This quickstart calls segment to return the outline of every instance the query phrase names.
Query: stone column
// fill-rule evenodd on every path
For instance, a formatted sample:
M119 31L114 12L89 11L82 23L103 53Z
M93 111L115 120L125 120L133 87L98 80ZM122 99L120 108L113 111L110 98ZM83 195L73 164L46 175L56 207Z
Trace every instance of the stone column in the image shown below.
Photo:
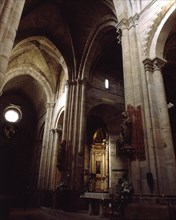
M4 0L0 6L0 13L1 11L0 18L0 66L0 90L3 83L5 73L6 73L7 68L12 49L16 35L16 33L19 23L22 12L24 6L25 0L16 1L12 0L6 0L4 3Z
M46 111L45 126L44 131L42 148L40 164L39 174L38 185L39 189L47 189L48 185L49 171L48 163L49 165L51 157L50 140L51 126L52 120L52 116L53 110L55 103L51 102L47 102L49 103L46 103Z
M76 143L76 139L75 135L77 131L77 110L77 98L76 100L78 94L77 93L77 81L75 80L71 82L70 89L70 95L69 112L68 131L67 139L68 145L68 150L70 155L69 160L69 166L70 170L69 177L69 182L71 189L74 189L75 168L76 158L76 150L77 146Z
M84 151L85 141L84 143L85 137L86 118L85 115L85 102L86 90L88 83L87 79L85 78L83 79L78 79L78 90L79 96L77 96L78 100L77 123L77 131L76 136L77 140L76 145L77 145L76 154L76 160L75 165L76 172L75 185L77 190L80 190L82 186L83 178L84 157Z
M35 152L33 162L33 181L32 188L36 190L37 189L38 179L38 171L40 164L41 151L42 145L42 139L38 138L37 140L36 138L35 145Z
M85 112L85 100L87 80L85 79L81 80L79 82L81 86L80 91L81 95L80 110L80 125L79 136L78 153L81 155L83 155L84 148L85 130L86 123Z
M176 174L175 176L176 170L175 157L173 143L171 130L167 105L165 92L163 79L162 74L162 68L165 64L166 62L165 61L158 58L153 59L153 66L154 70L153 71L153 75L155 86L155 90L157 102L157 104L159 112L159 116L160 130L162 137L162 139L160 143L158 143L163 152L163 158L165 163L162 163L162 165L160 168L163 173L163 177L162 181L163 185L163 190L165 190L161 193L174 193L176 190ZM165 169L166 171L166 177L165 174Z
M83 167L83 139L85 124L85 115L85 84L84 80L78 79L68 83L69 86L68 89L67 103L65 111L64 124L62 139L66 140L68 153L69 154L68 159L69 174L69 178L68 183L71 188L75 190L79 188L81 184L80 175L82 173Z
M50 169L49 176L49 189L51 190L55 190L56 186L55 176L57 172L57 161L58 151L61 140L62 130L58 128L50 130L52 131L53 140L52 138L51 149L52 147L51 153L50 166L49 171Z
M140 73L141 73L139 61L139 48L138 48L136 28L138 23L138 15L135 15L135 16L129 19L129 36L130 48L129 48L131 59L131 64L132 78L131 85L133 81L134 99L134 105L135 107L142 103L143 102L142 97L141 79Z
M67 81L65 87L66 91L65 91L66 93L65 98L66 96L66 101L64 114L63 125L62 136L62 140L66 140L67 136L68 125L69 113L70 97L70 92L71 94L70 89L70 83L71 82Z
M146 108L145 109L145 124L146 128L147 144L146 148L148 161L148 172L152 173L154 182L153 185L150 190L149 185L145 191L145 192L149 190L154 193L160 193L159 170L160 165L158 148L158 144L157 144L160 138L159 139L158 124L158 115L156 103L156 98L154 89L155 87L153 77L153 64L151 60L150 59L146 59L142 62L144 63L145 73L145 79L147 87L145 97Z
M133 83L132 72L131 68L132 66L130 50L129 30L129 24L127 19L124 19L118 24L117 29L119 32L119 28L122 32L122 37L121 39L122 45L123 66L124 82L125 101L126 105L130 104L134 106L134 88Z
M125 100L126 110L129 105L130 105L135 108L140 105L143 112L143 94L141 76L141 69L139 55L139 51L140 49L138 43L136 27L137 25L138 17L137 15L133 17L132 16L129 20L123 19L119 24L121 28L122 32L122 41L123 63L124 82L125 94ZM144 169L144 163L142 163L137 159L129 163L129 173L131 173L132 177L132 182L134 186L138 191L139 194L142 190L142 183L143 181L142 176L146 175L144 173L143 175Z

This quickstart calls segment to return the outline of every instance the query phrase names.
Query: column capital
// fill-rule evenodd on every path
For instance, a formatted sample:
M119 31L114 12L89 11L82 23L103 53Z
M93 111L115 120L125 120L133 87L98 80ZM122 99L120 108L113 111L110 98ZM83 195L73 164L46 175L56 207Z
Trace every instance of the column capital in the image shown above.
M45 103L46 108L53 108L55 104L55 102L49 102Z
M160 70L164 67L167 62L166 60L158 58L156 58L152 60L153 65L153 69L154 71L159 70Z
M153 72L153 63L151 59L147 58L148 59L143 60L145 71L148 71Z
M136 26L138 23L139 18L139 14L135 14L132 18L131 16L128 21L129 21L129 28Z
M129 27L129 23L128 19L123 18L117 25L117 32L120 28L122 30L130 28Z
M86 85L89 84L89 80L86 78L82 78L84 79L80 79L76 80L78 81L78 84L82 85Z
M68 87L70 86L70 81L68 80L65 81L65 86Z
M79 79L78 77L77 82L78 85L82 85L84 83L84 79Z
M60 128L53 128L49 130L54 134L57 133L61 133L62 131L62 129Z
M77 83L77 81L75 80L67 80L65 84L66 86L70 87L72 85L76 85Z

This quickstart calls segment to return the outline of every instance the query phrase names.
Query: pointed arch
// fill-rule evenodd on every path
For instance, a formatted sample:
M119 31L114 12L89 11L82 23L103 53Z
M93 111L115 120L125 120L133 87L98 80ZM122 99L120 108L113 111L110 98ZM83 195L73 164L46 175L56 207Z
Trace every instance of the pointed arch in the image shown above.
M6 77L3 85L2 88L4 88L7 83L14 78L18 76L23 76L28 75L35 79L40 85L43 89L45 93L47 100L47 102L49 102L51 101L53 92L51 87L49 83L48 83L46 79L40 71L35 68L31 66L29 67L28 65L24 65L13 69L9 71Z
M88 37L86 44L84 48L83 54L81 60L81 62L79 70L79 78L89 78L89 74L93 58L94 52L95 54L94 48L96 48L95 43L96 45L96 43L95 39L99 37L104 33L111 28L116 28L117 24L117 19L116 17L107 15L108 16L103 17L101 20L96 23L89 36Z

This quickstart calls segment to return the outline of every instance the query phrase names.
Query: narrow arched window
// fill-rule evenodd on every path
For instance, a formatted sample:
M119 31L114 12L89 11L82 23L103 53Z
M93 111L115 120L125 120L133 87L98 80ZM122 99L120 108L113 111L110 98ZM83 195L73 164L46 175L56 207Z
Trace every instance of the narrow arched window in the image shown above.
M109 81L106 77L105 82L105 89L109 89Z

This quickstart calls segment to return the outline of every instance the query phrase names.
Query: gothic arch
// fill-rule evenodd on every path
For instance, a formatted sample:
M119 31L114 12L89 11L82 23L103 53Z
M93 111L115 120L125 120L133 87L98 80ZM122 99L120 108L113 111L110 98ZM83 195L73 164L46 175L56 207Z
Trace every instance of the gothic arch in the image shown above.
M117 19L113 16L110 16L108 15L104 17L99 21L97 22L92 30L89 35L85 46L84 49L83 53L79 70L79 78L89 78L90 71L93 59L94 54L95 52L93 48L96 48L96 39L98 40L101 36L101 34L103 34L108 30L112 28L116 28L117 23Z
M54 127L59 129L63 129L63 122L65 110L65 106L63 106L58 110L60 111L56 112L57 116L56 114L56 118L54 122L55 126Z
M35 79L38 82L45 92L46 98L47 98L47 102L50 102L52 99L52 93L53 95L52 89L49 84L46 80L44 76L38 71L34 67L30 66L22 66L15 68L8 72L7 76L6 77L3 85L2 88L5 88L5 84L6 86L8 82L14 78L19 76L23 76L28 75Z
M44 50L54 59L61 65L64 71L67 75L67 79L68 77L68 71L66 63L63 56L62 55L55 45L47 38L43 36L32 36L34 37L29 37L23 40L16 45L13 50L11 57L12 59L14 56L18 56L21 52L22 54L27 48L25 47L24 49L23 45L27 46L30 42L38 42L40 48L42 48Z

